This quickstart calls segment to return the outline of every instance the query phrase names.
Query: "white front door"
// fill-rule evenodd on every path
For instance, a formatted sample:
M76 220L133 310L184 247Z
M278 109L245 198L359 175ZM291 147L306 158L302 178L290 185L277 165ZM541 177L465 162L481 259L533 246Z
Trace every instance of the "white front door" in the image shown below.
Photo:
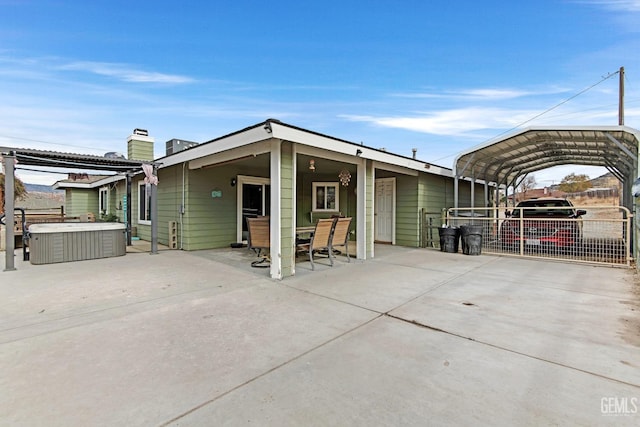
M375 232L374 240L380 242L394 243L394 225L395 203L395 178L383 178L375 180L375 195L374 208L375 222L374 226Z

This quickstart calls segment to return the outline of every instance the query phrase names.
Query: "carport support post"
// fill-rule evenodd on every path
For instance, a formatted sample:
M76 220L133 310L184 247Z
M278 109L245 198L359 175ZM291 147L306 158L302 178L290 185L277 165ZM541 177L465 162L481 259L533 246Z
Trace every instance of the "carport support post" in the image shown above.
M151 226L151 254L158 254L158 218L157 189L157 183L152 183L151 186ZM157 177L157 167L155 164L153 167L153 175Z
M5 256L6 258L5 267L4 271L15 271L15 262L14 215L14 193L15 185L14 178L15 153L3 154L4 163L5 179L4 198L5 202L4 206L5 210L6 236Z
M472 212L472 217L473 215L473 208L475 208L475 177L472 177L471 180L470 184L471 186L470 192L471 196L470 206L472 209L471 214Z
M485 180L484 185L484 207L487 208L489 207L489 186L488 181ZM486 209L485 211L485 215L487 213Z
M458 201L459 183L459 179L458 175L455 175L454 180L454 201L455 215L457 216Z

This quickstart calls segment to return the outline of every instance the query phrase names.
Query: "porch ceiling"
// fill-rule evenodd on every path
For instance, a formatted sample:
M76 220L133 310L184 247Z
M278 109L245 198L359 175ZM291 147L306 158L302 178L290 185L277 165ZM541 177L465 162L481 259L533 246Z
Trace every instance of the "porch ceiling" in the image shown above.
M297 159L297 169L299 173L310 172L320 174L335 174L337 177L341 170L348 170L350 173L355 174L358 166L351 163L346 163L320 157L301 154L298 154ZM314 171L309 169L311 160L313 160L315 169Z

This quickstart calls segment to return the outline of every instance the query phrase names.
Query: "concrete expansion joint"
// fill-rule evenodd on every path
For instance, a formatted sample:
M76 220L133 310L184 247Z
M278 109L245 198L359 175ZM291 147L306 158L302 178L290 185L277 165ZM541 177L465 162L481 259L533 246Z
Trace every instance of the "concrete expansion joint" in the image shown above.
M493 344L484 341L480 341L471 337L458 334L439 328L421 323L413 319L405 319L386 312L384 316L398 320L419 327L474 342L500 350L526 357L532 359L551 364L583 373L600 378L622 384L638 388L640 388L640 385L620 380L583 369L578 368L551 360L532 355Z
M474 338L468 337L450 332L443 329L424 324L414 319L405 319L401 317L391 314L388 312L383 314L384 316L398 320L407 323L423 328L438 332L443 333L468 340L472 341L476 341Z
M294 290L302 292L319 297L344 304L364 310L374 313L380 316L386 314L383 312L359 305L346 301L325 295L318 293L312 292L308 290L302 289L286 284L283 285L287 287Z

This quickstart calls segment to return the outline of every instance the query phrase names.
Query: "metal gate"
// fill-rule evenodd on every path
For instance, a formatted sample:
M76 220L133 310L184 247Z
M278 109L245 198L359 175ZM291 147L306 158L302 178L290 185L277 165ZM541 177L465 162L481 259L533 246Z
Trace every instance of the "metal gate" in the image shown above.
M620 206L594 206L556 207L547 206L543 208L449 208L441 224L434 226L437 222L433 216L423 212L423 237L423 247L439 247L439 239L435 233L438 226L458 227L465 224L482 225L482 251L486 253L515 256L564 260L584 263L631 267L632 258L631 253L632 216L627 208Z

